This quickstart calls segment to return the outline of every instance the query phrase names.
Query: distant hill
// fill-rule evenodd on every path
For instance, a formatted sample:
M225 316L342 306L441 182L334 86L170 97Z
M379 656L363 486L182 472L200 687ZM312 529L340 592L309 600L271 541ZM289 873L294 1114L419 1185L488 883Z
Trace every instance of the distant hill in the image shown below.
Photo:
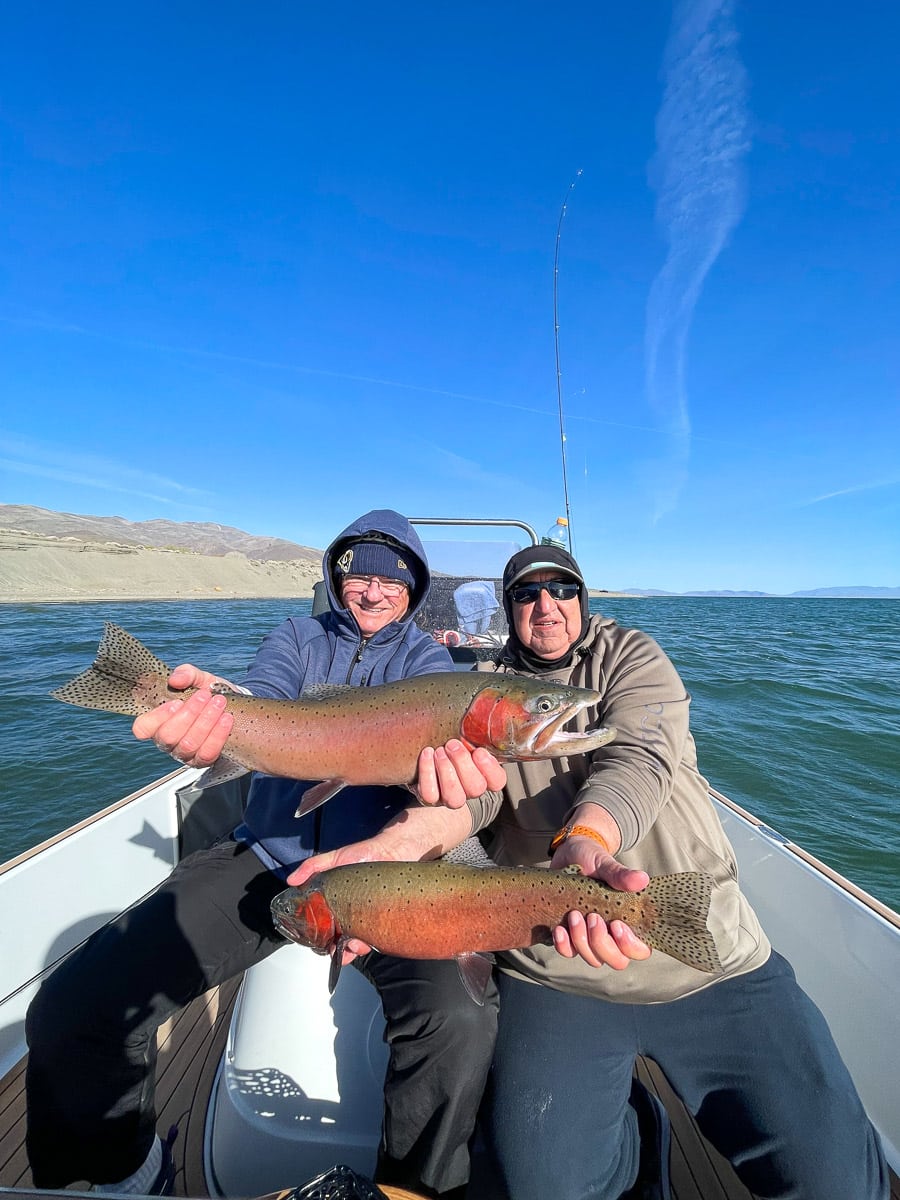
M98 516L64 513L26 505L0 504L0 530L8 530L42 538L75 539L85 543L111 544L126 547L189 551L202 556L217 557L238 554L253 562L302 563L305 570L320 570L322 550L278 538L250 534L237 528L213 523L177 522L161 519L133 522L117 516ZM900 588L859 585L816 589L789 593L796 598L900 598ZM631 588L614 594L602 589L596 593L641 597L659 596L761 598L777 594L748 590L710 590L675 593L652 588Z
M799 597L865 598L900 598L900 588L865 586L861 586L837 588L824 588L792 593L792 595Z
M669 592L653 589L625 589L622 595L638 597L726 598L887 598L900 599L900 587L860 586L822 588L788 593L769 593L761 591L712 590L679 592Z
M73 537L83 541L168 549L176 548L204 555L219 556L237 552L254 561L278 561L313 560L318 566L323 551L282 539L252 535L238 529L213 523L176 522L160 519L134 523L117 516L87 516L53 511L31 506L0 504L0 527L57 538Z

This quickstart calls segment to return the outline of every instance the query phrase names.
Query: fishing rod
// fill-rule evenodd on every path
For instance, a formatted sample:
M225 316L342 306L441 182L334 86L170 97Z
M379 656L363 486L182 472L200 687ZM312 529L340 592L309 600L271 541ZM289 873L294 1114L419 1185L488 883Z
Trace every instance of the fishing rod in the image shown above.
M559 216L556 237L554 264L553 297L554 315L554 336L559 427L563 485L565 510L566 514L569 552L574 554L573 538L567 476L566 441L563 410L559 339L558 296L559 252L562 226L567 207L569 197L583 171L579 168L569 185L562 204Z

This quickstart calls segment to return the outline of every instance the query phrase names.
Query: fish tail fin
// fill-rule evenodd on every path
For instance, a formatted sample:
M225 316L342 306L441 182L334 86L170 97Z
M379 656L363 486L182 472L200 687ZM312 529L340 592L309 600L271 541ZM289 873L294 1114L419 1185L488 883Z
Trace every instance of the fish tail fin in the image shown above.
M142 643L115 624L106 622L93 666L49 694L55 698L71 705L136 716L167 699L168 666L151 653Z
M701 872L683 872L653 878L641 895L647 903L649 911L642 928L634 927L634 932L652 947L701 971L711 973L723 970L714 940L706 924L711 899L712 879L708 874Z

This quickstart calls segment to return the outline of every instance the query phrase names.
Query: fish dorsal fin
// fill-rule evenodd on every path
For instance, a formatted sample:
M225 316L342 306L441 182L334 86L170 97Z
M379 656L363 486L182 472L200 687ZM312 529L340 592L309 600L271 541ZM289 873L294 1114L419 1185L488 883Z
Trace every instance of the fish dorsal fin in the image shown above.
M302 690L299 699L306 699L319 700L333 698L338 698L349 692L357 692L357 687L353 685L328 683L315 683Z
M480 840L476 836L471 836L449 851L442 858L436 861L454 865L461 865L482 868L497 868L497 863L490 858Z
M213 683L209 687L209 691L213 694L229 696L242 696L247 695L247 693L224 681L218 681Z
M493 954L480 952L468 952L458 955L456 960L461 980L466 991L476 1004L483 1006L487 986L491 976L495 959Z

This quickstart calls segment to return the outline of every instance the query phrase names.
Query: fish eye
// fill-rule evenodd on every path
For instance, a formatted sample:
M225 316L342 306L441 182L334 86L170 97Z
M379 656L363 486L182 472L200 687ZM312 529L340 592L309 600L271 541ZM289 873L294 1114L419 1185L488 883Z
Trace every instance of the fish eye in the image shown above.
M535 707L538 712L547 712L551 711L555 708L555 704L553 700L550 696L544 695L537 698L535 702Z

